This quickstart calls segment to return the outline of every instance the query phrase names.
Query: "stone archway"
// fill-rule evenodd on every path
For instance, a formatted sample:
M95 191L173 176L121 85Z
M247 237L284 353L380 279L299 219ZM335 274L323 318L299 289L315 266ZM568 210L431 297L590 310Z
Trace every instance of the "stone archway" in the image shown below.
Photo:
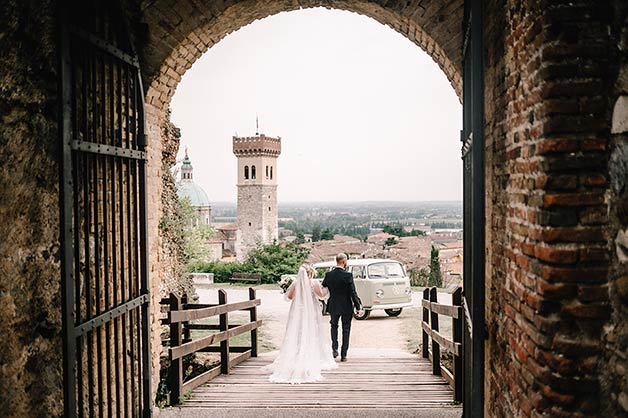
M487 324L486 415L498 417L523 416L579 417L583 414L621 416L628 411L628 385L625 378L628 305L626 239L628 232L628 192L625 186L628 132L626 123L628 10L625 0L484 0L484 33L487 256L486 310ZM59 169L61 165L59 138L59 48L56 42L60 1L30 2L6 0L0 12L0 88L0 144L0 204L1 302L5 319L0 326L6 344L0 363L0 379L9 383L0 400L8 416L61 415L61 357L59 227ZM393 27L427 50L449 76L456 90L462 46L462 1L434 0L129 0L121 2L141 57L148 94L150 180L151 273L155 278L159 269L159 237L155 233L161 212L158 179L161 173L160 123L178 80L194 60L229 31L269 14L311 6L336 7L364 14ZM153 329L160 327L153 316Z
M321 6L358 13L369 17L396 30L425 51L441 68L458 96L462 100L461 54L462 48L462 25L464 0L431 1L419 0L390 3L368 0L348 0L330 2L314 1L290 1L244 0L218 5L214 1L190 0L172 3L165 0L145 1L142 7L142 19L147 30L137 36L145 41L138 50L145 82L147 132L149 148L148 184L151 191L148 204L149 216L148 220L153 309L158 309L158 289L162 279L160 275L161 247L158 215L162 211L160 198L162 161L162 128L166 120L170 101L185 72L210 48L230 33L259 19L282 12ZM153 347L160 347L158 324L153 324ZM153 352L153 370L159 370L159 352Z

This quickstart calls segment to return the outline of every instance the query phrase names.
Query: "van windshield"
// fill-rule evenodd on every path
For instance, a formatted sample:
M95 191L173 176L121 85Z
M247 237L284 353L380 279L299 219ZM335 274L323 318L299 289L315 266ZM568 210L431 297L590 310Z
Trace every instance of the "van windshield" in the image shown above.
M372 264L368 266L368 274L370 278L390 278L403 277L404 275L403 267L398 263L388 262L390 263L380 263Z

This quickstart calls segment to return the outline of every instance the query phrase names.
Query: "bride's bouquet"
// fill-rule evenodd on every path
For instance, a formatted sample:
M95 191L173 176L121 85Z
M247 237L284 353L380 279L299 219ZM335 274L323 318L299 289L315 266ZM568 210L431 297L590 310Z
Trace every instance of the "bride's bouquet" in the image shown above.
M282 275L278 284L281 289L281 293L286 293L289 288L293 282L295 277L294 275L289 274L285 274L283 275Z

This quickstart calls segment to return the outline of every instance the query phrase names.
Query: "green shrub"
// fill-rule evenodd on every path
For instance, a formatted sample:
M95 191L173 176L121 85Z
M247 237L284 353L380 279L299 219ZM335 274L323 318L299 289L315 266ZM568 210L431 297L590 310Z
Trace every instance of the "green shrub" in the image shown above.
M235 262L213 261L211 262L197 262L193 263L188 266L188 271L196 273L214 273L214 281L217 283L227 283L234 273L247 273L249 272L245 266L241 263L236 261Z
M276 283L280 278L282 274L296 274L300 265L306 260L309 254L309 250L293 243L274 243L270 245L260 246L250 252L244 264L247 272L262 274L262 283Z
M214 273L214 281L218 283L228 282L234 273L255 273L262 274L262 283L276 283L280 278L282 274L293 274L297 273L299 267L307 258L309 254L309 250L293 243L274 243L270 245L261 245L250 252L247 258L243 263L237 262L230 262L216 261L204 263L205 262L196 262L188 265L188 272L210 273Z

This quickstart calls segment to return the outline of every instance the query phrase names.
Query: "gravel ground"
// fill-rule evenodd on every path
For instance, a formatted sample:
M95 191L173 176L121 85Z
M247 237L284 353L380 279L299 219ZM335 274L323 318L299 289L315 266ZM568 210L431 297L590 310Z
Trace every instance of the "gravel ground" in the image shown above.
M413 308L405 309L399 317L388 317L384 311L373 311L368 319L363 321L353 320L352 325L350 348L389 349L399 349L412 352L417 348L420 341L421 296L420 292L413 292ZM271 351L281 346L290 304L275 286L262 286L257 288L257 296L262 302L258 310L258 318L263 320L261 345L264 351ZM229 303L248 299L248 287L224 284L206 286L196 289L200 299L198 303L217 303L217 289L222 288L227 289ZM446 337L451 335L451 319L441 316L440 321L441 331ZM439 302L451 304L451 295L446 293L439 293ZM240 313L235 313L230 316L234 322L240 317L246 317Z

